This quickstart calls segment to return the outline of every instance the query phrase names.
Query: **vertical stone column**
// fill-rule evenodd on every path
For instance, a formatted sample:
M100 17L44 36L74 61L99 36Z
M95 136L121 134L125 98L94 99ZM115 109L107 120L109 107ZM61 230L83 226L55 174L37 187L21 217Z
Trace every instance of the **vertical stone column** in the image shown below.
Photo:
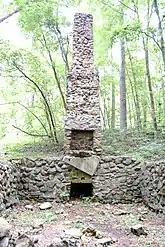
M93 135L93 144L89 153L87 149L85 152L91 154L96 153L100 153L100 135L101 131L100 118L99 95L99 80L98 75L94 67L93 50L93 19L92 15L88 14L77 13L74 17L73 38L73 46L72 65L70 70L68 74L67 89L67 96L66 100L67 106L67 112L65 126L65 151L71 153L80 152L81 147L81 143L82 143L82 149L87 146L86 143L83 143L83 140L87 142L90 138L89 136ZM78 150L71 150L71 146L76 146L71 144L72 140L72 133L74 130L74 139L76 131L77 131Z
M73 32L73 44L72 63L72 68L78 69L82 70L83 68L86 69L93 67L93 19L92 15L80 14L75 14Z

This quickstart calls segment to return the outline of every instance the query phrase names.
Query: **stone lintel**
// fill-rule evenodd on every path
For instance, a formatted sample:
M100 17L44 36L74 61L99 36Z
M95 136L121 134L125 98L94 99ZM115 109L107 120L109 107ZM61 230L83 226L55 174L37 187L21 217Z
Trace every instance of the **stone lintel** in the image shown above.
M100 158L96 156L86 157L77 157L65 156L63 160L68 164L88 174L91 176L94 175L95 172L99 164L100 160Z

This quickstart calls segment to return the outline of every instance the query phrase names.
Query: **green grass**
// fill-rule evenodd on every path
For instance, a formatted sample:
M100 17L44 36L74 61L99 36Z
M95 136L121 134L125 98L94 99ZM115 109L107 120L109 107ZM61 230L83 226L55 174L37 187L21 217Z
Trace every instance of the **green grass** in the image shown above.
M59 150L59 147L54 145L50 140L45 141L41 140L37 140L37 141L33 139L32 140L28 139L27 140L19 142L13 143L8 143L4 144L4 146L5 158L9 159L14 158L30 157L32 158L45 157L45 156L47 157L52 155Z
M103 147L104 152L111 155L124 155L134 157L140 160L157 160L164 159L165 147L165 139L162 137L155 139L150 135L136 135L133 133L128 133L124 141L120 138L119 132L117 133L112 133L109 135L105 132L103 135L102 141Z
M121 140L119 131L115 131L111 132L110 131L106 131L102 133L102 148L104 153L111 155L120 156L124 155L125 156L129 156L134 157L140 160L157 160L164 159L165 147L165 140L162 136L155 140L151 134L142 134L140 135L134 132L128 132L125 140ZM57 152L61 151L63 146L62 141L62 137L59 145L54 146L50 140L35 139L28 137L28 138L13 142L8 141L4 143L4 150L5 154L4 159L9 159L25 157L36 158L49 157L54 156Z

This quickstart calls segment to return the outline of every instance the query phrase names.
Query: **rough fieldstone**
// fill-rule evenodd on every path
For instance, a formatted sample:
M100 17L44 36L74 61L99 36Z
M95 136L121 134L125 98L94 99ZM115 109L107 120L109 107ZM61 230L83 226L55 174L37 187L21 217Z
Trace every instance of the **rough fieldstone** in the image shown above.
M68 247L67 243L64 243L62 239L59 237L58 237L54 238L54 239L50 245L47 246L49 247Z
M165 187L163 187L158 193L158 195L160 195L165 196Z
M112 238L104 238L97 240L97 241L95 246L100 247L105 247L112 244L116 242L116 239Z
M34 247L34 242L29 238L30 237L25 234L22 234L21 237L20 235L16 241L16 247Z
M41 204L40 204L39 208L42 210L50 209L52 206L53 205L49 202L45 202Z
M2 217L0 217L0 238L1 238L9 236L10 231L11 229L11 225Z
M144 229L144 227L140 225L136 225L136 226L131 227L131 231L134 235L138 236L145 235L146 237L147 233Z
M9 242L9 237L2 237L4 238L0 239L0 247L8 247L9 245L8 246Z

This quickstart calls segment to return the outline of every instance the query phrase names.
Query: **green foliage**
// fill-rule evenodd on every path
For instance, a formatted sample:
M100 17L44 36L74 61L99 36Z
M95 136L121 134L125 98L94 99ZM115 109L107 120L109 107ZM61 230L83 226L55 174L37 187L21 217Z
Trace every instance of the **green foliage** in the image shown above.
M133 20L132 22L125 24L120 25L117 27L115 26L111 31L110 42L111 44L117 42L119 38L120 39L124 38L128 41L131 41L139 39L141 32L142 27L142 23L141 23L137 20Z
M146 159L158 156L163 157L164 148L162 142L165 129L165 95L164 66L161 45L160 33L155 11L150 1L134 1L134 5L131 0L119 1L104 1L90 0L86 2L86 8L94 15L94 42L95 60L100 76L100 85L102 128L107 137L103 139L104 150L112 154L127 154ZM72 13L78 8L81 12L81 7L85 5L83 1L31 0L15 0L8 4L1 0L1 16L14 9L19 9L18 24L23 36L31 40L31 46L24 49L12 46L12 36L9 42L0 36L0 74L2 82L0 86L0 137L8 140L20 138L20 144L27 135L18 129L43 137L32 137L32 147L37 150L40 143L51 142L49 147L51 151L52 139L55 143L61 138L64 128L66 78L71 62L71 49L72 37L71 33ZM128 132L127 139L123 143L118 134L120 122L120 65L121 61L119 47L120 38L125 40L126 60L127 112ZM160 138L157 143L152 140L146 141L148 133L153 132L151 113L150 93L147 84L145 52L144 53L143 40L148 42L150 74L156 113ZM24 147L15 147L16 153L13 155L23 155L31 151L28 145ZM164 7L164 2L160 0L159 5L161 11ZM13 153L12 149L8 148L6 152ZM151 15L146 14L148 8ZM139 137L145 141L140 143Z
M57 220L57 216L52 212L45 212L47 213L43 213L41 217L44 221L45 222L49 223L53 222Z
M107 135L107 131L103 132L102 143L104 152L105 152L112 155L117 155L121 156L123 155L127 155L131 157L135 157L139 160L159 160L164 159L165 148L163 136L160 135L159 139L155 140L153 137L152 132L148 133L147 134L143 133L140 135L135 131L137 130L133 130L127 132L126 140L123 141L120 136L120 135L119 131L114 132L110 132L110 135Z

